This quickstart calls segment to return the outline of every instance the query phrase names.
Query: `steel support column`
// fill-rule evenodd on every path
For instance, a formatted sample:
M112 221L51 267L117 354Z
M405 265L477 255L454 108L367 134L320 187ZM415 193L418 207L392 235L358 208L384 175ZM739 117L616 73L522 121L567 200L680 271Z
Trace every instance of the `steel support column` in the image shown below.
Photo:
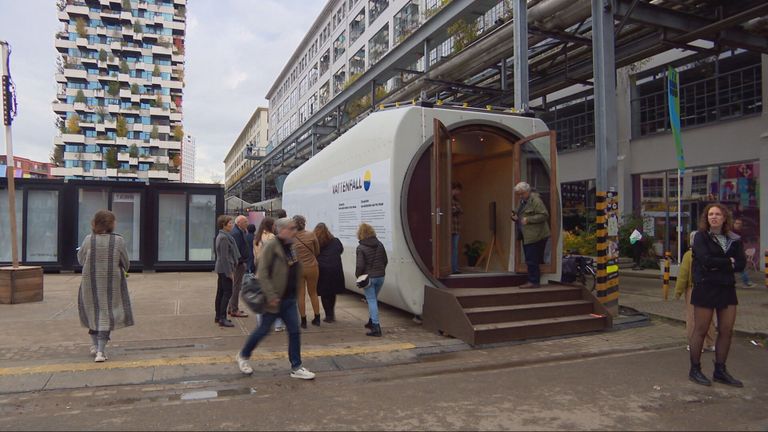
M514 31L513 35L514 41L514 106L517 110L528 111L529 105L528 37L527 0L513 0L513 9Z
M500 73L500 82L501 90L503 91L507 91L508 89L508 83L507 74L508 76L507 59L505 58L501 60Z
M592 19L594 84L596 165L596 186L598 201L598 244L597 248L598 260L598 300L615 315L618 314L618 277L609 277L608 270L613 271L613 257L609 255L607 238L609 234L608 227L606 201L607 191L617 191L618 181L617 163L618 159L616 102L615 52L614 22L611 0L592 0Z

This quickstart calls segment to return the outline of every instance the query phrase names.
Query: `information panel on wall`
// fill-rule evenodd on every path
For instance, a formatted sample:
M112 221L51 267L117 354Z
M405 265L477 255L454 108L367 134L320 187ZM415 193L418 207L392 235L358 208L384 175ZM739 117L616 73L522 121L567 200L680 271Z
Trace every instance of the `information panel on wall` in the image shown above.
M392 216L390 160L385 160L330 178L326 181L292 191L286 191L284 195L284 205L290 216L297 214L305 215L308 222L308 229L312 229L318 223L323 222L327 224L333 235L340 239L345 246L354 247L358 244L357 231L360 223L368 223L376 230L378 238L388 250L392 250Z

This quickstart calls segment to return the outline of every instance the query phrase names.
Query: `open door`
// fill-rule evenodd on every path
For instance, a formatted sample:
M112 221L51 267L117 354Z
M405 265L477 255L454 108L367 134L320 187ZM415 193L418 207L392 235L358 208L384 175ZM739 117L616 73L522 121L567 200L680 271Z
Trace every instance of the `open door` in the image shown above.
M539 194L549 213L550 238L544 256L544 262L541 266L541 273L555 273L558 265L558 246L560 231L559 215L557 212L559 199L557 173L557 164L556 131L546 131L523 138L514 144L514 160L518 162L514 175L514 183L516 184L522 181L529 183L534 191ZM515 272L520 273L526 273L527 269L520 239L515 237ZM518 206L521 199L514 194L514 206Z
M431 188L432 194L431 204L432 224L432 267L433 275L437 278L445 278L451 274L451 166L451 139L449 131L438 119L434 119L433 127L434 141L432 152Z

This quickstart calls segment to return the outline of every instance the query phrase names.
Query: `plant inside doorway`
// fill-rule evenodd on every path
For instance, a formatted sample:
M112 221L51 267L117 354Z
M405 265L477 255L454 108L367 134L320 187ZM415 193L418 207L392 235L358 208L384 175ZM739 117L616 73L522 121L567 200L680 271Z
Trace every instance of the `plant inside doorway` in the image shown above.
M464 253L467 258L468 265L471 267L475 267L479 258L483 253L485 249L485 244L481 241L476 241L466 244L464 248Z

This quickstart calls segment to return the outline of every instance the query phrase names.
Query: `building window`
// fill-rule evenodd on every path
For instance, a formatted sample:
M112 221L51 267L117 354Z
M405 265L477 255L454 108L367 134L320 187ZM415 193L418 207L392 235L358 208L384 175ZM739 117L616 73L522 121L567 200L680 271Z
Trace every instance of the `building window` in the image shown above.
M365 71L365 47L363 47L349 60L349 71L351 77L356 75L361 74Z
M365 8L363 8L352 20L349 25L349 30L350 44L352 44L359 39L359 38L364 32L366 27L365 16Z
M376 33L369 41L368 47L369 57L369 67L371 67L377 63L389 50L389 24L386 24L383 28Z
M641 194L644 199L660 198L664 198L664 181L663 177L652 177L650 178L643 178L641 186L642 186L642 190Z
M369 0L368 4L369 16L369 24L372 24L382 13L389 5L389 0Z
M539 117L548 124L551 130L557 131L557 147L559 151L577 149L594 146L595 142L594 121L594 100L592 94L575 96L564 101L555 101L550 104L551 108Z
M327 73L330 68L330 50L326 50L325 52L320 59L319 64L319 75L322 76L326 73Z
M338 61L339 58L344 55L346 46L346 31L342 31L342 32L333 43L334 61Z
M334 74L333 81L333 89L334 95L339 93L343 90L347 80L346 77L346 72L344 67L342 67Z
M693 175L691 182L691 195L706 196L708 191L708 177L705 173L704 175Z
M419 2L416 0L411 0L394 16L393 27L395 44L399 44L418 28L420 24L419 15Z
M326 81L320 88L318 92L319 107L320 106L321 107L328 103L330 96L330 85L329 81Z

